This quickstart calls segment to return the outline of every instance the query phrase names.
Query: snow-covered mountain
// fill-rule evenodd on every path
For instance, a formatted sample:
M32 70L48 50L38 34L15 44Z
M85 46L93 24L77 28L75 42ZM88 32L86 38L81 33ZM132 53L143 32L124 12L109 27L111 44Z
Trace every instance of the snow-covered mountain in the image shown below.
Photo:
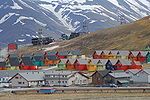
M81 32L88 31L92 32L98 30L106 28L113 27L120 24L120 21L126 22L128 23L136 20L148 15L150 15L150 0L0 0L0 42L4 42L6 43L16 41L16 42L25 43L30 42L32 37L33 37L37 36L37 32L40 27L44 30L44 34L47 35L51 36L55 38L59 38L61 33L65 33L68 34L72 31Z

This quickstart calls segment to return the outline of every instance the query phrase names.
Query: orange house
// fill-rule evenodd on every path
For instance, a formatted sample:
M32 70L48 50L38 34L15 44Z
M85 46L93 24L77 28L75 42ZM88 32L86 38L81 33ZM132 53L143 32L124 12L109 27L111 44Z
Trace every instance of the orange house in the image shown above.
M76 60L77 59L68 59L68 61L66 63L66 69L69 70L75 70L75 65L74 64Z
M45 61L44 62L46 66L53 65L55 65L59 63L59 60L57 56L55 55L48 55L45 57Z

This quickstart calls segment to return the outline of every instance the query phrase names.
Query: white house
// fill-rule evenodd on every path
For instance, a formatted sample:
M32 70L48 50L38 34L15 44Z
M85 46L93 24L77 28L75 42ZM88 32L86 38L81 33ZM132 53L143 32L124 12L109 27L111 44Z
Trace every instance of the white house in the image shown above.
M127 73L131 75L132 79L133 82L136 83L150 83L150 69L145 69L141 70L130 70L125 73Z
M77 86L88 85L90 83L90 79L87 75L86 77L86 74L79 72L77 72L73 74L68 81L69 82L73 85L79 85Z
M31 71L33 72L28 72L18 73L12 77L9 81L11 87L34 87L44 85L44 73L42 72L36 71L38 72L35 71Z

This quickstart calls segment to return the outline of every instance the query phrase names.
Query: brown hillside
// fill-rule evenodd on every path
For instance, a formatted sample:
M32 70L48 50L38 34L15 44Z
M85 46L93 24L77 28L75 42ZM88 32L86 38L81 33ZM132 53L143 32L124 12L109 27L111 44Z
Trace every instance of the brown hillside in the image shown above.
M141 50L146 47L146 46L150 44L150 16L149 16L133 23L127 24L128 25L123 25L118 27L106 29L104 30L98 31L94 33L89 34L82 36L79 37L71 40L60 43L61 46L62 47L56 50L71 50L78 49L82 51L83 53L88 54L91 52L93 52L95 50L109 49L108 50L112 49L127 50Z

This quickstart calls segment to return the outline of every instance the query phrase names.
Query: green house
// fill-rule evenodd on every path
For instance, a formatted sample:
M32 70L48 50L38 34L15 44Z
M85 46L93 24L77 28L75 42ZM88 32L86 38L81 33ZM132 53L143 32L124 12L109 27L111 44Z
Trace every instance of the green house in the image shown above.
M37 66L44 66L44 54L42 53L36 53L38 54L34 54L32 60L34 65Z
M150 63L150 52L149 52L146 57L147 64L148 63Z
M58 70L65 70L66 68L66 61L67 63L68 59L61 59L58 64L57 67L58 65Z

